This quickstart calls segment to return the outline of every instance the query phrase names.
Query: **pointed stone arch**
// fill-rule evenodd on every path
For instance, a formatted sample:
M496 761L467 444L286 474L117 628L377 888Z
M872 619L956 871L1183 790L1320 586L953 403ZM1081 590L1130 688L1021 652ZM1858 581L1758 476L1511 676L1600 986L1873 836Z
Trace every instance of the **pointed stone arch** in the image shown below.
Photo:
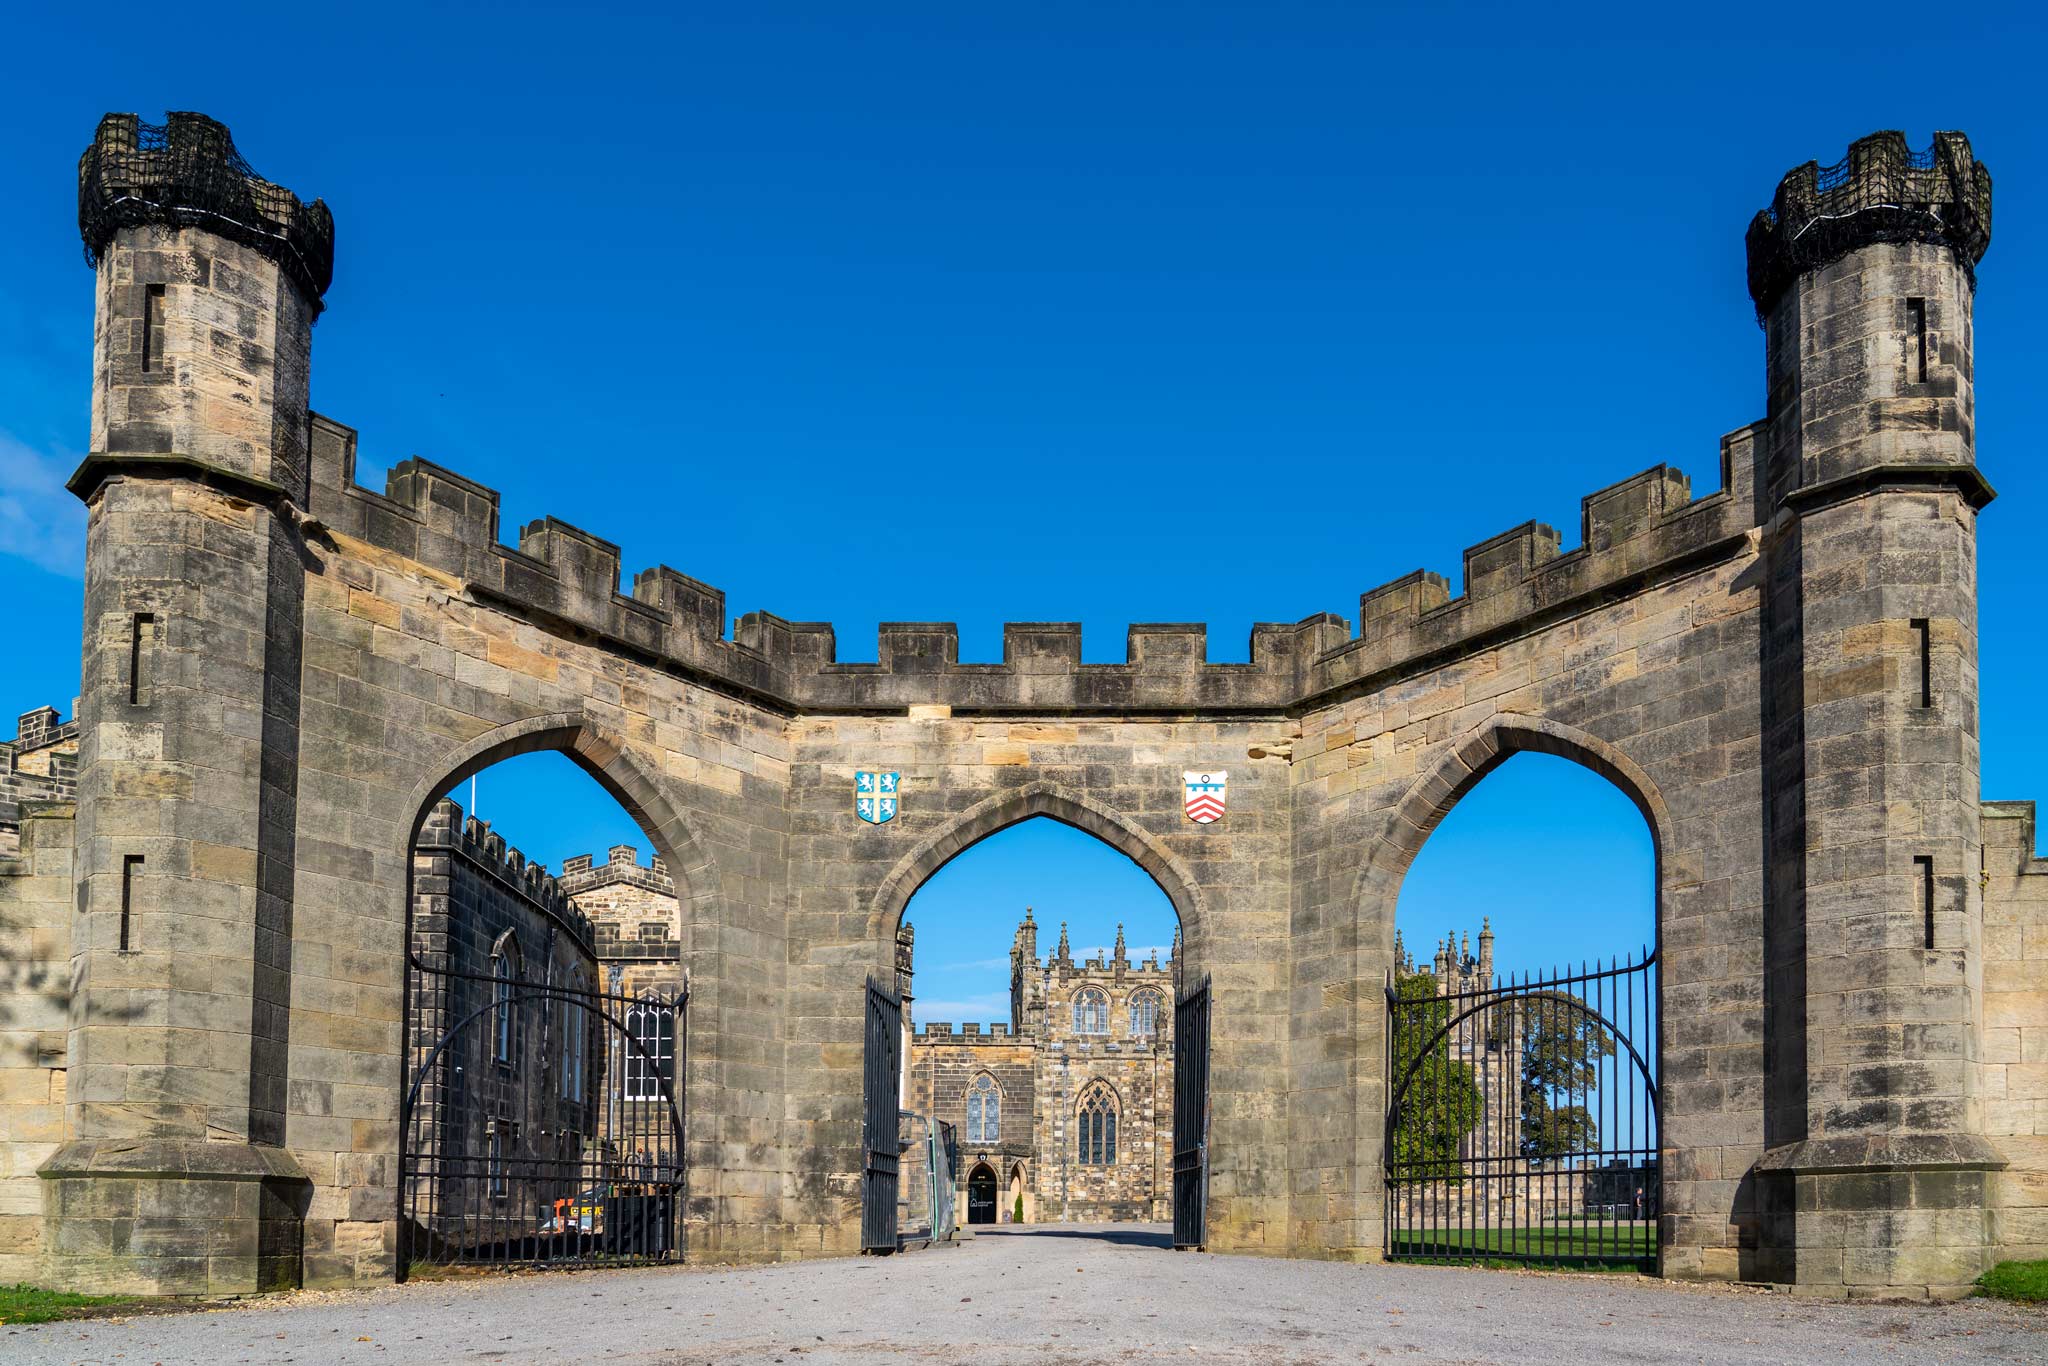
M417 838L428 811L441 794L499 762L523 754L552 751L564 754L619 803L648 837L676 886L681 928L707 920L715 910L717 875L710 857L630 749L617 736L579 710L545 714L493 728L464 743L440 765L441 776L421 781L410 796L411 819L405 836L408 849Z
M1452 743L1432 768L1419 777L1387 815L1385 827L1374 840L1357 876L1352 904L1363 906L1375 897L1392 898L1424 843L1458 801L1490 773L1518 753L1543 753L1570 760L1602 776L1626 795L1642 815L1651 833L1660 928L1662 917L1664 846L1673 824L1664 798L1648 774L1616 746L1587 732L1549 719L1502 713L1489 718ZM1389 912L1382 927L1383 949L1391 949L1394 919Z
M1167 896L1180 922L1185 956L1198 961L1208 930L1207 911L1198 881L1185 863L1143 828L1100 802L1052 782L1041 781L987 798L969 808L907 852L880 883L870 903L867 929L870 940L892 954L894 935L911 897L942 867L971 846L1025 820L1045 816L1083 831L1122 853L1145 871Z

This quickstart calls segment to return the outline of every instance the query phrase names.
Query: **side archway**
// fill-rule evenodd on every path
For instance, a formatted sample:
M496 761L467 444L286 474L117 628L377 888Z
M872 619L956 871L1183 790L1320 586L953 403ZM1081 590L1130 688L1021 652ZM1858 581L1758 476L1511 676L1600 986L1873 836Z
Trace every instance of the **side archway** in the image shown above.
M443 755L410 793L405 840L398 1141L401 1263L488 1258L573 1262L595 1248L569 1211L597 1171L632 1168L642 1176L630 1251L636 1259L662 1260L717 1228L702 1216L723 1177L711 1155L719 1114L719 1030L715 1010L684 1055L684 998L692 992L693 946L715 959L722 906L714 864L644 761L619 737L577 709L541 715L488 730ZM461 811L441 798L471 776L516 756L551 751L565 756L622 809L653 848L671 883L682 974L628 992L615 972L607 987L590 923L554 882L497 837L460 846L485 856L484 885L516 888L509 912L487 893L485 915L538 917L545 930L540 970L519 971L520 938L508 929L492 948L483 1025L489 1031L489 1072L502 1095L448 1081L473 1060L458 1050L478 978L459 958L456 912L450 911L448 833ZM508 1208L537 1201L547 1211L544 1233L501 1251ZM462 1222L460 1181L473 1168L487 1171L484 1213ZM420 848L431 827L441 833L428 854ZM701 1164L708 1180L698 1184L685 1174Z
M1464 1228L1507 1229L1555 1192L1514 1186L1514 1156L1527 1139L1527 1085L1521 1062L1522 1029L1537 1030L1568 1057L1574 1038L1587 1038L1590 1060L1571 1063L1574 1084L1606 1098L1611 1114L1629 1114L1629 1138L1621 1149L1618 1126L1603 1148L1593 1135L1610 1133L1606 1120L1576 1128L1569 1097L1555 1113L1568 1144L1540 1151L1582 1153L1604 1170L1626 1172L1657 1209L1658 1144L1672 1138L1656 1117L1663 1058L1663 979L1657 949L1671 901L1664 876L1675 825L1664 796L1647 772L1612 742L1550 719L1501 713L1454 738L1383 813L1381 827L1367 844L1352 891L1358 917L1356 1026L1366 1048L1355 1098L1360 1172L1387 1179L1383 1228L1365 1231L1389 1255L1411 1256L1449 1218ZM1650 952L1628 964L1516 978L1512 989L1488 967L1484 935L1478 960L1451 957L1449 985L1425 988L1425 1000L1446 998L1446 1006L1420 1006L1404 985L1396 1001L1396 913L1406 881L1425 844L1459 802L1507 761L1522 753L1558 757L1601 777L1637 810L1651 840ZM1470 1188L1439 1177L1414 1145L1431 1141L1426 1130L1402 1130L1407 1149L1396 1148L1395 1128L1405 1082L1400 1061L1433 1054L1466 1059L1475 1079L1468 1119L1449 1119L1457 1110L1438 1108L1454 1144L1449 1161L1491 1177ZM1623 992L1640 1005L1641 1034L1616 1027L1611 1005ZM1632 1222L1628 1253L1656 1266L1655 1214L1639 1247ZM1580 1197L1608 1208L1616 1203L1605 1186L1586 1185ZM1406 984L1433 980L1421 964ZM1447 968L1441 953L1434 968L1439 982Z

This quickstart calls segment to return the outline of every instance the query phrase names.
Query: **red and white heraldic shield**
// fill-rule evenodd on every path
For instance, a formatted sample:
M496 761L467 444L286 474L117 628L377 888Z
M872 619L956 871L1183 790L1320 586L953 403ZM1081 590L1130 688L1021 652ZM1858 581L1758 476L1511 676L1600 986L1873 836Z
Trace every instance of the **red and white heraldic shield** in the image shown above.
M1225 815L1227 774L1222 771L1193 772L1184 770L1185 812L1190 821L1200 824L1214 823Z

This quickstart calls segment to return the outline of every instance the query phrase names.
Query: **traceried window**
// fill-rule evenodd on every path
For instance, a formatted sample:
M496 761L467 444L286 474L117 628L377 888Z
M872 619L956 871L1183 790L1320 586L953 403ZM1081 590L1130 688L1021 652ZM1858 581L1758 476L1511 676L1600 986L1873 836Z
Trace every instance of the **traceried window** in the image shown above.
M1142 991L1133 995L1129 1005L1130 1031L1133 1036L1143 1036L1155 1034L1158 1030L1158 1019L1162 1003L1161 998L1156 992Z
M637 1046L626 1046L623 1070L625 1100L662 1100L664 1081L673 1087L675 1067L675 1009L660 1002L649 1001L630 1007L625 1014L627 1031Z
M1106 1034L1109 1029L1109 1010L1107 996L1099 989L1087 988L1076 994L1073 1005L1073 1031L1078 1034Z
M967 1129L967 1142L977 1144L993 1144L1001 1141L1001 1093L999 1085L991 1075L983 1073L975 1078L968 1088L966 1099Z
M1079 1164L1093 1166L1113 1165L1116 1160L1116 1137L1117 1115L1114 1095L1108 1087L1098 1084L1091 1087L1084 1093L1077 1110L1077 1160Z

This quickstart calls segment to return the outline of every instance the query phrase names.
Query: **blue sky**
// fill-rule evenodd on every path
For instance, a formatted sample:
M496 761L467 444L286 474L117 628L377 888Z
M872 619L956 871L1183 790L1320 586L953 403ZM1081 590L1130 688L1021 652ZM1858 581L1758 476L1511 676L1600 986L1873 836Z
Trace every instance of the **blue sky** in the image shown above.
M1086 659L1121 659L1130 620L1208 620L1212 659L1244 659L1250 623L1330 610L1355 618L1358 593L1420 566L1457 576L1461 548L1534 516L1577 538L1579 497L1663 460L1716 488L1718 435L1762 415L1762 343L1743 286L1742 230L1785 170L1879 127L1965 129L1997 178L1996 230L1977 311L1979 460L2002 496L1981 521L1984 795L2027 798L2042 789L2048 734L2030 719L2048 649L2039 625L2048 423L2048 242L2038 6L1779 6L1767 17L1671 7L1050 4L1011 8L931 5L527 9L209 7L205 21L168 21L160 6L32 7L10 21L0 249L0 572L13 618L5 679L17 712L77 693L81 513L60 488L86 441L92 285L75 237L72 168L101 112L193 107L225 120L257 169L334 208L338 273L314 341L314 406L361 429L366 481L415 452L502 489L504 535L548 512L623 544L628 571L661 561L727 590L729 608L836 622L842 659L873 658L876 620L958 620L964 659L997 658L1003 619L1081 619ZM501 818L538 817L541 801L501 774ZM1585 829L1625 843L1629 826L1588 808ZM1507 806L1480 828L1518 837Z

